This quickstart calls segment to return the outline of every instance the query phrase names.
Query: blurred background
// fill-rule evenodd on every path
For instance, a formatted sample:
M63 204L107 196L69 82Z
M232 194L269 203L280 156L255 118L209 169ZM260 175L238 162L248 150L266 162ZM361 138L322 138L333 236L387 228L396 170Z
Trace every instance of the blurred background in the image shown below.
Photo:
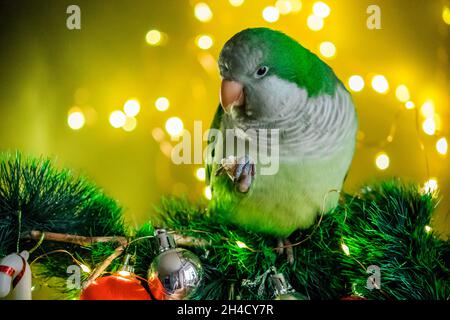
M426 191L439 188L442 199L431 227L445 235L450 234L450 177L448 149L450 121L449 92L449 51L450 1L402 0L325 0L321 2L309 0L175 0L159 1L139 0L119 1L79 0L75 1L48 0L44 1L0 1L0 151L19 149L28 154L54 157L59 165L87 175L125 208L127 220L136 227L148 219L161 196L167 194L186 194L193 200L207 201L209 190L205 188L202 165L174 165L170 159L171 148L177 143L170 140L184 129L192 131L195 119L203 122L203 131L208 128L218 104L219 76L216 61L222 45L234 34L247 27L265 26L284 31L326 61L352 92L359 116L358 148L344 189L350 193L363 184L395 176L420 183ZM66 26L67 6L77 4L81 10L81 30L69 30ZM378 5L381 11L381 29L371 30L367 27L368 5Z

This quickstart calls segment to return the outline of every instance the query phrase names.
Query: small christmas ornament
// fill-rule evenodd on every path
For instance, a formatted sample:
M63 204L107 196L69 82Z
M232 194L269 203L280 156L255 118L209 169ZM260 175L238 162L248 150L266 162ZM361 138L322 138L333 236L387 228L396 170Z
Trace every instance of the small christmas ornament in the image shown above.
M134 275L134 268L129 263L131 255L127 255L125 259L124 265L120 271L113 275L102 277L97 279L85 289L83 291L80 297L80 300L151 300L149 293L145 289Z
M157 300L179 300L186 299L193 290L198 287L203 275L203 269L199 258L189 251L181 248L176 248L175 240L163 229L159 229L155 232L159 245L160 254L154 260L149 268L148 277L149 287L152 294Z
M0 260L0 298L4 298L6 297L13 300L31 300L32 297L31 290L32 279L30 266L27 261L29 257L29 253L25 250L20 253L14 253L7 256Z
M288 281L287 281L282 273L278 273L275 268L272 268L272 273L269 279L274 291L274 300L308 300L308 298L300 294L294 290Z

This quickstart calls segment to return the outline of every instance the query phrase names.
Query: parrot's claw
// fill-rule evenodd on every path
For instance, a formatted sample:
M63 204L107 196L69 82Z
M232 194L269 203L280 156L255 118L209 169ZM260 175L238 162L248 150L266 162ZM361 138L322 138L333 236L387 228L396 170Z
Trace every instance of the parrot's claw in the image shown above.
M235 184L237 188L240 192L244 193L248 192L254 180L255 176L255 164L252 159L248 156L244 156L238 159L234 156L230 156L230 157L223 159L219 168L216 173L217 176L225 172Z
M287 239L279 238L278 241L278 245L276 249L275 249L278 254L281 255L285 252L286 252L287 260L290 265L291 265L294 263L294 259L293 250L291 242Z

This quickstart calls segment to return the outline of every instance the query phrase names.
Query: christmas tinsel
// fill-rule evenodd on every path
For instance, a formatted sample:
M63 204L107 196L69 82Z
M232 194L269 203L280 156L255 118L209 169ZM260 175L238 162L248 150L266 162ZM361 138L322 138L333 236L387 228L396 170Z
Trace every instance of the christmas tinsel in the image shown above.
M192 203L182 198L163 198L157 209L157 216L137 230L127 227L124 221L122 211L118 204L85 178L78 177L67 170L59 170L47 159L25 158L18 153L0 155L0 257L17 250L18 238L20 250L32 248L37 242L26 237L30 231L35 230L89 236L125 236L129 241L126 251L134 256L135 273L146 279L149 265L158 253L156 241L152 238L155 228L165 228L178 234L201 239L206 245L189 247L202 261L205 273L202 283L192 295L190 299L272 299L274 294L268 280L268 272L273 266L285 276L296 291L309 299L338 299L351 294L379 300L442 300L450 298L450 242L440 239L428 226L438 201L437 195L423 192L417 185L396 180L385 181L363 187L356 195L343 194L340 205L331 212L321 215L311 228L295 232L289 239L293 243L294 263L289 265L285 255L278 255L275 250L278 240L271 236L252 232L222 220L219 214L207 210L206 205ZM83 246L45 241L32 254L31 260L39 256L36 275L43 284L49 279L58 279L55 285L66 298L77 298L80 289L66 290L67 267L75 262L65 253L44 254L59 249L69 251L76 259L93 268L106 259L117 248L117 243L95 243ZM374 266L379 269L379 283L374 287L367 284ZM109 273L117 270L123 260L119 256L108 268Z

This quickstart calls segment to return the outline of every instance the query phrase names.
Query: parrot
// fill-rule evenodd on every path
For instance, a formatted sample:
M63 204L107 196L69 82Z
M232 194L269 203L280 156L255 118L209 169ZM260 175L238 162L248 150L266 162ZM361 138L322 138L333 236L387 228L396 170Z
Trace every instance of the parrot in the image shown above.
M354 156L358 124L356 111L351 95L329 66L317 56L294 39L282 32L268 28L247 28L237 33L228 40L220 51L218 62L221 81L220 92L220 103L214 116L210 129L223 134L220 140L217 135L209 134L206 164L206 182L212 192L208 209L221 213L227 221L251 231L271 235L277 239L277 252L282 254L285 247L289 262L293 262L292 246L288 238L296 230L303 230L313 225L319 214L327 212L337 206L340 192ZM249 142L256 141L258 133L268 129L278 129L278 155L275 160L279 163L275 174L260 174L262 163L251 157L247 149L225 148L230 139L236 139L226 133L235 131L237 138Z

